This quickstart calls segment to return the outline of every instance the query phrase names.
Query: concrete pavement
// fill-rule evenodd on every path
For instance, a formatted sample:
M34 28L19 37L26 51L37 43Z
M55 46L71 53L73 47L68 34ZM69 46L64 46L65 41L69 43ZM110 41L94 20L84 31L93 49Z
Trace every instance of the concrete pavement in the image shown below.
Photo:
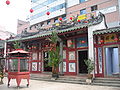
M5 84L0 85L0 90L19 90L17 89L24 90L120 90L120 88L118 87L114 87L100 86L85 85L77 84L64 83L54 82L42 81L34 80L30 80L30 86L28 87L26 86L27 82L27 81L23 79L21 82L20 87L20 88L15 87L17 86L16 81L17 80L12 79L10 83L10 87L8 89L7 84L7 78L6 77L3 79L4 83Z

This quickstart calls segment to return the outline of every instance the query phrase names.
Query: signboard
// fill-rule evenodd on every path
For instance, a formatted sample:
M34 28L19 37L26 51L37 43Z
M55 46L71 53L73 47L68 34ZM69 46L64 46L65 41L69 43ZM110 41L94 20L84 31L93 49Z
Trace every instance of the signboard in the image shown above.
M80 20L87 19L87 15L85 14L78 16L78 20Z
M104 38L104 42L106 43L111 42L115 42L114 38L115 39L117 37L116 34L107 34L109 35L105 35Z

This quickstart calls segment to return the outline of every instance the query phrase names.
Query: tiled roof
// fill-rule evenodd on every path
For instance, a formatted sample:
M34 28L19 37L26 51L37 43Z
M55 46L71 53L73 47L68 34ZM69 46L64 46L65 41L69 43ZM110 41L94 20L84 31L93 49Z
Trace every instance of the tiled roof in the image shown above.
M113 27L115 28L111 28L99 30L93 32L94 35L104 34L108 33L119 32L120 32L120 27Z
M48 36L51 35L52 31L56 31L54 30L50 31L45 31L36 35L22 38L16 38L8 40L6 41L9 42L13 41L26 40L35 38ZM81 26L73 27L66 29L58 31L57 29L58 34L61 33L72 31L82 28L87 27L87 25L83 25Z
M100 13L97 17L92 18L88 20L87 19L87 23L84 23L84 21L79 23L78 22L70 25L68 24L63 25L65 26L54 27L49 30L43 31L38 33L34 35L23 37L17 37L13 39L7 40L7 42L17 41L22 40L26 40L36 38L45 37L49 35L52 35L50 34L54 31L57 31L58 34L66 32L68 32L80 29L86 27L90 27L88 26L95 25L101 23L104 17L104 15Z

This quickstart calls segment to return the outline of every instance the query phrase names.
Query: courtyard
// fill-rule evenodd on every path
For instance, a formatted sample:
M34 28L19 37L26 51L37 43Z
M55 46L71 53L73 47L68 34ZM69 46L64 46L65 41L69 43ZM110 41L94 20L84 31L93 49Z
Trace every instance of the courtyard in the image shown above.
M70 83L66 83L52 82L44 81L34 80L30 80L30 86L28 87L26 86L27 82L26 80L22 80L21 83L20 87L19 88L15 87L17 86L16 81L15 79L12 79L10 83L10 87L7 87L7 79L6 76L3 80L4 82L5 83L0 85L0 90L19 90L17 89L24 90L35 90L33 89L38 90L120 90L120 88L118 87L111 87L103 86L89 85L75 84Z

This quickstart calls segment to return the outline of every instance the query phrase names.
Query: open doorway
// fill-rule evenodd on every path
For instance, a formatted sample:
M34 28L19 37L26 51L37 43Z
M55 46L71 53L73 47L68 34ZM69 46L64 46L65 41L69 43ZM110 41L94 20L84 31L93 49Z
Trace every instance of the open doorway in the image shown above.
M105 60L106 64L106 69L105 67L106 71L106 75L109 76L115 75L119 74L119 60L118 47L106 47L105 50L105 58L106 56Z
M51 72L52 71L52 67L48 66L49 59L48 58L48 52L44 52L43 56L44 60L44 71L47 72Z
M82 74L87 74L88 73L86 64L85 64L84 60L87 59L88 59L88 51L86 50L84 51L78 51L78 61L79 73Z

